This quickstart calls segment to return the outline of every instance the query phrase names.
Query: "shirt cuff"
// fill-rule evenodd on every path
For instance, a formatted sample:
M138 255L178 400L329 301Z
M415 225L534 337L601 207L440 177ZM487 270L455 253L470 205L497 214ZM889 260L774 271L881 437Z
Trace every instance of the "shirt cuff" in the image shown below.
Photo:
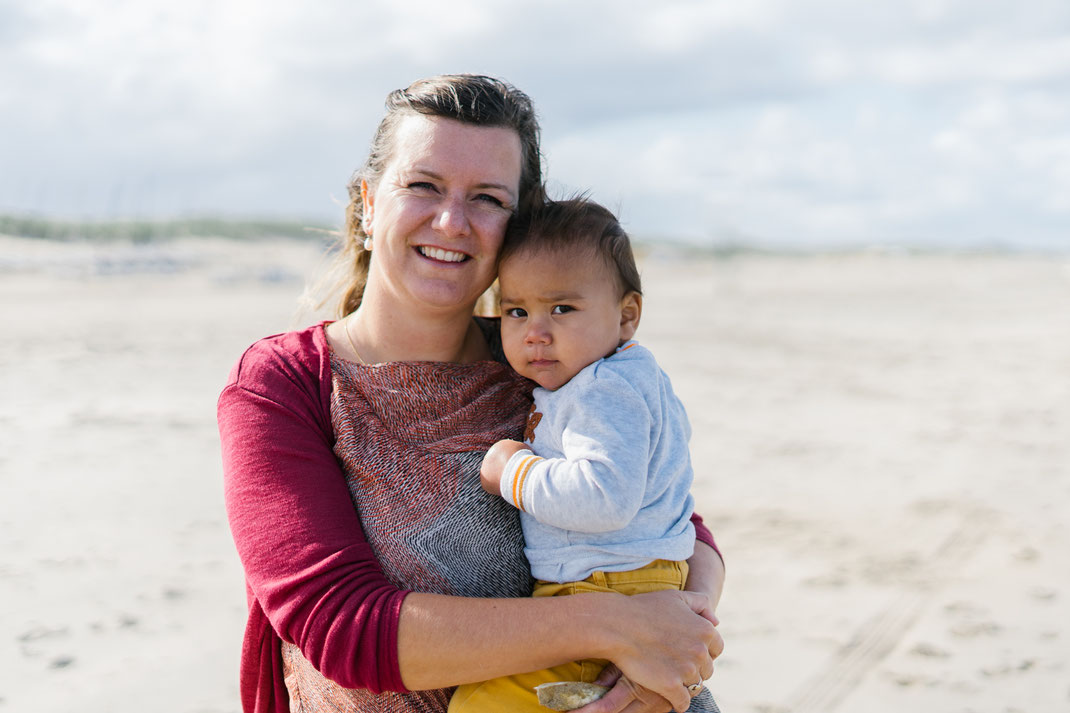
M544 459L537 456L530 450L525 449L516 452L507 461L500 484L500 492L502 497L513 506L525 512L523 490L526 479L535 463Z

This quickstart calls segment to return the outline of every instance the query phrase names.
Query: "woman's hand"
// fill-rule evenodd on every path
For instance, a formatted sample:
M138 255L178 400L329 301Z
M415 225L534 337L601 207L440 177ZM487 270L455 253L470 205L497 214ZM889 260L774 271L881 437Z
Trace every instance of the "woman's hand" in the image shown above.
M623 621L627 621L629 626L620 631L621 638L605 655L625 674L604 699L585 708L584 713L615 713L619 711L686 711L691 703L687 685L703 681L713 673L713 660L723 651L723 642L715 627L716 618L710 609L708 596L696 593L667 590L624 597L613 602Z
M601 699L576 710L576 713L667 713L672 710L672 703L650 690L630 681L615 664L609 663L592 683L611 688Z
M609 663L593 683L612 687L603 698L577 710L576 713L666 713L672 709L672 704L666 699L652 691L629 680L614 663ZM716 551L701 542L697 542L694 555L689 560L689 576L685 589L706 594L709 598L710 608L702 613L716 626L720 623L713 611L720 598L723 587L725 571L722 559ZM723 650L723 641L718 631L709 653L714 660ZM702 677L704 682L713 674L712 665L710 671Z

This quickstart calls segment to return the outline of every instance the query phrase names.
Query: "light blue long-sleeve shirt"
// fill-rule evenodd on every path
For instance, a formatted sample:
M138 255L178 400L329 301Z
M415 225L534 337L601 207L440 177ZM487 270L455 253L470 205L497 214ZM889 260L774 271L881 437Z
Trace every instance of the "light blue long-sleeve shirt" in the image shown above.
M520 508L527 555L535 578L556 582L581 581L595 571L624 571L641 567L656 559L685 560L693 554L695 535L690 521L694 502L690 491L693 476L688 447L690 428L686 414L667 377L649 351L631 340L609 357L595 361L554 392L538 387L525 439L533 452L521 451L509 458L500 487L504 499Z

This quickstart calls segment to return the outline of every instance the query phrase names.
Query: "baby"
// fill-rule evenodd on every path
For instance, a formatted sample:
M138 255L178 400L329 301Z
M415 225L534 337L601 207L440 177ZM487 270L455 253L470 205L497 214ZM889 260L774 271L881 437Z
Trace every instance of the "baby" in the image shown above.
M651 353L632 339L640 320L642 304L640 280L627 235L609 210L586 199L552 202L508 230L499 261L502 348L514 370L538 384L523 441L499 440L487 453L480 468L483 488L519 508L525 539L525 551L537 582L533 596L552 596L582 592L615 591L630 594L684 587L695 540L690 490L692 475L688 447L690 428L684 408ZM595 681L606 661L581 661L546 670L459 687L451 702L449 712L541 711L533 686L554 681ZM689 711L717 711L711 695L702 688Z

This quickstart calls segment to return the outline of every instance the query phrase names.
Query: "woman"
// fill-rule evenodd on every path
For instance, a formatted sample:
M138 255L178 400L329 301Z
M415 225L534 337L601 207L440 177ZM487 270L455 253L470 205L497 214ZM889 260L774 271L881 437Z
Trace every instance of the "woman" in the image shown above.
M259 341L240 358L218 402L228 514L245 573L250 611L242 655L242 698L245 711L445 711L451 686L583 658L608 658L624 673L615 689L590 711L687 709L688 686L710 676L723 644L711 621L723 578L722 563L702 522L687 591L634 596L594 595L533 600L516 511L483 493L477 477L482 453L498 439L519 435L530 403L529 385L505 366L494 320L473 319L473 307L496 275L495 260L509 217L542 199L537 125L529 98L498 79L464 75L423 80L391 94L367 162L351 183L344 258L353 276L342 297L341 320Z

